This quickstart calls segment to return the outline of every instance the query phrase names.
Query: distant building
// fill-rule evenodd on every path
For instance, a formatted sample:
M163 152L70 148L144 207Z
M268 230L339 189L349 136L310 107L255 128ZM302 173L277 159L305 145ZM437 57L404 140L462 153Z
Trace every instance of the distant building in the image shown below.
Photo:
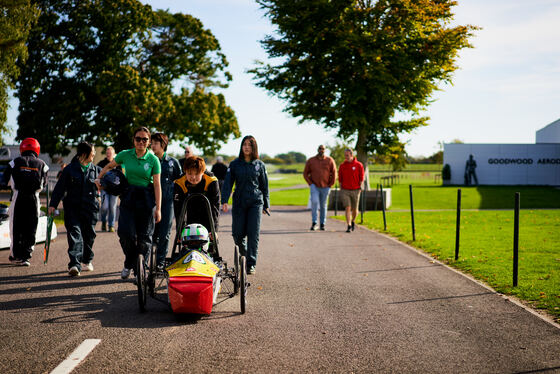
M553 143L560 144L560 119L559 119L541 129L536 132L536 144L545 143Z
M449 164L451 169L451 179L443 182L446 184L461 185L465 184L465 168L469 155L473 155L476 165L476 173L479 185L547 185L560 186L560 119L535 132L536 134L536 144L460 144L454 143L444 144L444 164Z

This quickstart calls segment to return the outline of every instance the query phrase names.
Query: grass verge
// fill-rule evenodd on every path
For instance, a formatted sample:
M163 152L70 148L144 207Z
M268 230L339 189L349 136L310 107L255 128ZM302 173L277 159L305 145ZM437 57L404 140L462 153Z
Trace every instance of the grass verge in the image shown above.
M458 261L454 261L456 212L415 212L416 241L412 241L410 212L390 212L387 216L387 233L406 243L422 250L449 265L461 270L486 283L501 293L515 296L525 301L535 308L547 310L560 323L560 210L522 210L520 214L519 268L518 287L512 287L513 251L513 211L478 211L462 212L461 217L460 251ZM364 226L383 232L383 221L381 212L367 212L364 216Z

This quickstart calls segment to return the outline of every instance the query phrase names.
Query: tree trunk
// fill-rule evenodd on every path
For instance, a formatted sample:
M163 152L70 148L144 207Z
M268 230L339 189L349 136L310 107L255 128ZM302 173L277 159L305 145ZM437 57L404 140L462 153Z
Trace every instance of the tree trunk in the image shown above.
M370 190L369 179L368 156L366 149L366 137L363 130L359 130L358 134L358 138L356 144L356 150L357 154L356 156L357 160L363 164L364 168L364 184L363 188L366 190Z

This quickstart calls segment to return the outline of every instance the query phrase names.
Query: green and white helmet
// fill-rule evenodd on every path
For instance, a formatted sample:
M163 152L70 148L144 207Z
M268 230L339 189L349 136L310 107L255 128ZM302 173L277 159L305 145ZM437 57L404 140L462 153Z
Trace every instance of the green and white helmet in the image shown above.
M187 225L183 230L182 235L182 244L186 246L190 249L201 249L207 252L209 245L209 234L207 229L203 225L196 223Z

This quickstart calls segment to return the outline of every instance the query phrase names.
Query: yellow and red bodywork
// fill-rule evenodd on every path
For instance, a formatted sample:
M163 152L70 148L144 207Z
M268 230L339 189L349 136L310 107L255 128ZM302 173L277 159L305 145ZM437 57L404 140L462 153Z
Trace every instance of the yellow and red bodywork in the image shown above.
M219 287L221 283L216 278L220 270L210 257L203 252L196 250L191 250L173 264L166 268L169 275L168 292L169 298L173 312L178 313L211 314L213 304L219 290L214 288Z

